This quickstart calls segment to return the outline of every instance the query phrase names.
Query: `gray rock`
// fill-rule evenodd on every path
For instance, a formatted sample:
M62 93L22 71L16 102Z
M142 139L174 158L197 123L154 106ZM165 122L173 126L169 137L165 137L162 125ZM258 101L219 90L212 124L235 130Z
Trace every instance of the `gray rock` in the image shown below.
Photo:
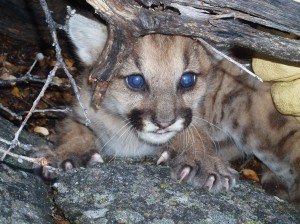
M42 224L53 223L51 216L52 211L51 210L50 199L48 196L49 186L45 185L40 178L28 172L30 170L23 170L27 168L31 168L32 164L26 163L27 162L20 163L8 156L5 160L5 164L0 162L0 223L3 224ZM0 137L8 140L12 140L17 129L13 124L0 117ZM24 131L19 139L23 142L22 143L39 145L37 144L47 144L44 140L34 135ZM14 149L14 152L20 154L26 154L23 149ZM0 147L8 147L4 144L0 143Z
M246 182L240 181L238 186L231 192L214 195L204 190L182 183L178 183L171 179L169 168L165 166L157 166L152 162L142 163L135 160L116 159L110 162L86 169L76 169L61 174L54 186L58 192L54 197L58 207L62 210L72 223L81 223L85 224L92 223L140 223L163 224L192 223L249 223L276 223L281 224L300 223L299 211L294 208L290 204L281 201ZM54 223L51 216L53 207L51 203L52 199L48 194L49 186L45 185L39 178L28 172L24 172L24 168L30 168L32 164L20 163L7 156L5 162L19 168L13 169L4 164L0 164L0 224L15 223L19 224L36 223ZM10 140L14 137L17 127L0 118L0 137ZM46 144L46 142L37 136L24 131L19 139L24 143L38 145ZM26 154L23 149L17 149L16 153ZM0 146L5 147L1 142Z
M178 183L171 179L169 174L170 172L168 167L145 164L137 164L130 162L116 160L110 163L102 164L92 168L72 170L61 175L54 186L59 193L55 196L55 201L72 223L151 223L155 224L192 223L219 223L224 224L230 223L234 224L239 223L275 223L282 224L295 223L300 223L300 216L299 212L289 204L277 199L273 196L269 195L259 188L253 186L247 182L240 181L239 185L230 192L215 195L208 192L183 183Z
M4 164L0 164L0 224L44 224L53 223L51 215L52 214L50 200L48 196L49 187L48 187L37 177L32 174L22 171L13 169Z
M41 145L46 145L50 143L45 140L37 135L30 133L25 130L24 129L19 137L20 144L21 143L30 146L27 151L21 148L17 147L12 150L11 151L16 154L21 155L29 155L29 151L30 149ZM14 139L15 135L19 128L0 116L0 137L8 141L12 141ZM13 165L17 167L27 169L31 169L32 165L31 163L24 161L23 160L21 164L13 158L9 156L6 156L4 161L9 164ZM0 147L3 148L7 149L8 147L9 146L0 141ZM2 157L2 153L0 151L0 157Z

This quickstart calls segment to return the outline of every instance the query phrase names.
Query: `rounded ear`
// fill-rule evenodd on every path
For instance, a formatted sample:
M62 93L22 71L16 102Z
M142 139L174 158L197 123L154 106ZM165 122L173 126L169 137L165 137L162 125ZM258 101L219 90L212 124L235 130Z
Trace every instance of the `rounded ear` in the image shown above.
M69 37L76 48L76 52L80 60L87 66L93 65L96 61L101 53L104 47L107 40L108 31L106 26L101 23L85 17L79 14L75 14L69 20L67 32Z

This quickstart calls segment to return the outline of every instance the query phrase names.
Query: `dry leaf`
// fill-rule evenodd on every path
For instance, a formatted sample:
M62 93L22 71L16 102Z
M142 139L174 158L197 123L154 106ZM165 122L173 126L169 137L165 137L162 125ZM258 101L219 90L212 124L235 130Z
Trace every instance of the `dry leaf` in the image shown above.
M55 76L53 80L55 83L60 84L64 83L64 81L60 78Z
M16 69L16 66L11 63L7 61L4 61L3 63L3 67L4 67L11 70L14 69Z
M0 63L4 63L2 62L6 61L7 57L7 54L1 54L0 57Z
M21 94L18 88L16 87L15 87L11 90L11 94L19 98L21 98Z
M73 59L69 59L68 58L64 59L64 61L67 67L69 68L73 67L73 66L75 62Z
M11 80L16 79L16 77L8 73L3 73L0 78L2 80Z
M41 134L45 136L48 136L49 134L48 128L47 130L45 127L43 127L38 126L34 128L34 132L37 133Z
M16 79L16 77L10 74L12 73L10 72L5 68L3 66L0 70L0 80L12 80ZM14 82L12 82L11 84L13 87L16 83Z
M254 170L248 169L244 169L241 171L245 178L246 178L255 182L259 182L259 178L257 174Z

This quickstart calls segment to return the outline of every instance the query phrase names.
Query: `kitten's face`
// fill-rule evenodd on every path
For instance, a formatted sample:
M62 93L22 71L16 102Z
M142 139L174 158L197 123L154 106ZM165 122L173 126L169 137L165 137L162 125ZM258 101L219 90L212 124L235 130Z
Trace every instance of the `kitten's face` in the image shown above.
M149 35L140 39L135 45L132 54L127 58L118 74L115 75L110 84L103 102L102 108L108 111L121 119L135 131L142 140L151 144L162 144L166 143L178 133L190 125L199 103L206 89L205 78L208 71L211 66L208 54L199 43L191 39L177 36L153 35ZM99 60L98 57L102 50L107 37L106 26L77 14L70 18L68 34L70 38L76 46L78 56L85 65L91 66Z
M130 123L133 129L143 141L152 144L162 144L166 143L173 137L184 129L189 126L197 109L198 104L202 97L206 88L205 81L205 77L210 65L206 51L195 41L191 39L177 36L151 35L141 38L135 46L132 54L127 58L118 74L114 78L111 82L103 102L104 106L112 112Z

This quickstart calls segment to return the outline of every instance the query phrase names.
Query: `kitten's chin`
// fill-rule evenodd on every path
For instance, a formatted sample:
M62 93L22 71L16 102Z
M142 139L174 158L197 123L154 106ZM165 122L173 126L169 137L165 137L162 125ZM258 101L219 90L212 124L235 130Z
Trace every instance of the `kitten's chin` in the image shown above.
M167 143L170 139L174 137L177 133L176 131L170 131L172 132L167 132L162 134L158 133L150 132L138 132L138 134L139 138L148 143L151 144L159 145Z

